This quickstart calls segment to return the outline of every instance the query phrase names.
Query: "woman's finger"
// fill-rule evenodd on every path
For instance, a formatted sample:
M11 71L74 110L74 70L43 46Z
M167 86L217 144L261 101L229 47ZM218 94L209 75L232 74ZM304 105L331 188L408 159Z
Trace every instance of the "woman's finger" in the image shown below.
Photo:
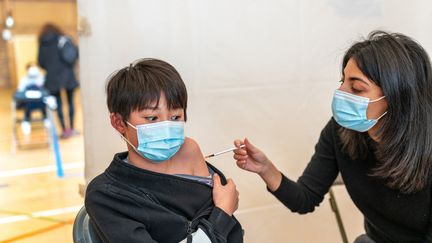
M246 165L246 161L244 160L240 160L236 162L237 166L242 169L245 169Z
M244 149L240 149L242 148L238 149L233 150L233 151L235 154L246 155L247 153L248 152Z
M233 155L233 158L236 160L247 160L248 156L246 155Z
M235 147L240 148L240 147L243 143L241 140L237 139L234 141L234 143Z

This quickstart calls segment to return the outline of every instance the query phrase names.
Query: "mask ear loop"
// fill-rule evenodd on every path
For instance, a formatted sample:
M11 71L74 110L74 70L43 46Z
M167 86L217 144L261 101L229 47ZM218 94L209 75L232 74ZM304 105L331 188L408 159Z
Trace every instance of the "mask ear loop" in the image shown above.
M385 98L387 96L383 96L379 98L374 100L368 102L371 103L376 102ZM376 119L377 121L383 117L383 116L387 114L387 112L386 110L383 114Z
M136 147L118 131L116 129L116 131L124 141L128 143L133 149L135 152L141 156L142 156L138 151ZM126 122L127 124L135 129L136 129L136 127L128 122L127 120Z
M126 122L127 124L132 127L136 130L137 130L137 127L131 124L127 121Z
M369 103L371 103L376 102L385 98L387 96L383 96L374 100L369 101Z
M383 116L387 114L387 111L385 111L381 116L376 119L377 121L383 117Z

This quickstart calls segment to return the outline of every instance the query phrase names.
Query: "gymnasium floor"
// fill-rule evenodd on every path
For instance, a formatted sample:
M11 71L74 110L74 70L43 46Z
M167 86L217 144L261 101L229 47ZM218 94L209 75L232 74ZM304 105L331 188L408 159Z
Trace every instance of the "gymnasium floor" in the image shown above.
M13 125L11 111L12 90L0 90L0 129L1 133L0 140L0 243L9 242L23 243L28 242L36 243L41 242L72 242L72 226L75 215L83 204L83 200L79 193L79 185L84 183L84 154L83 135L78 135L59 142L64 171L64 178L59 178L56 174L55 158L52 150L44 144L37 146L27 146L23 148L18 148L14 154L12 150L12 129ZM26 141L22 135L20 140L24 143L39 141L45 141L46 135L42 127L33 126L32 135ZM78 91L75 96L76 112L76 129L82 133L82 117ZM18 135L20 135L20 128L18 123ZM18 117L22 117L22 113L18 113ZM63 109L67 114L67 107ZM34 116L40 115L35 112Z

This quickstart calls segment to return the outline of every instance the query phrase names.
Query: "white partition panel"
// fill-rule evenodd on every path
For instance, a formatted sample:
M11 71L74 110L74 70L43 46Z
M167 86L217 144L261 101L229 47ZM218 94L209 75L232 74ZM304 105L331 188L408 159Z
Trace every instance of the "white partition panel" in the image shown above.
M174 65L183 77L189 92L188 120L185 133L198 141L204 153L212 153L232 146L233 139L247 137L266 152L285 174L295 179L299 176L309 160L321 129L331 117L330 105L333 92L339 85L341 57L352 42L367 35L371 30L380 29L404 33L417 39L428 51L432 53L432 33L429 28L432 21L432 2L425 0L412 1L356 0L260 0L256 1L204 0L78 0L78 14L87 18L93 33L80 39L81 57L80 62L85 144L85 171L87 182L103 171L111 160L114 153L125 150L126 146L110 126L104 90L107 76L115 70L123 67L138 58L151 57L163 59ZM295 222L313 222L313 218L296 216L281 208L281 216L286 217L286 229L273 232L270 228L280 229L279 222L276 228L259 220L266 218L254 213L248 213L250 209L266 207L277 203L257 176L242 171L236 167L231 155L223 155L209 161L235 180L241 194L240 219L244 218L247 242L264 242L258 239L268 238L268 242L315 242L316 238L330 243L338 233L335 221L321 229L332 231L315 238L311 236L305 237L290 229L303 228ZM324 218L334 220L326 201L323 206L329 212ZM255 232L256 227L266 224L259 232Z

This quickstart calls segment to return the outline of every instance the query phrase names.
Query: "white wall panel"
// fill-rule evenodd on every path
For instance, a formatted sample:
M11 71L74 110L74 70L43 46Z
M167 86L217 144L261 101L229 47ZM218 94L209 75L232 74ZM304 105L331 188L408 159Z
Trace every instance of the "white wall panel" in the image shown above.
M432 52L432 33L429 28L432 21L432 2L425 0L404 1L364 0L259 0L255 1L203 0L78 0L79 15L86 17L91 25L93 35L80 38L81 58L80 64L85 127L86 179L90 180L106 168L115 152L125 150L125 146L109 124L104 91L107 76L115 70L125 66L137 58L154 57L168 61L177 68L186 83L190 97L186 133L198 141L204 153L211 153L231 146L233 139L248 137L266 152L285 174L295 179L300 175L311 155L321 129L331 116L330 105L333 91L339 85L341 57L350 44L376 28L404 33L417 39L428 51ZM238 170L229 154L210 160L237 182L241 197L240 210L276 203L257 176ZM290 232L278 232L274 239L290 239ZM261 232L272 242L272 233ZM260 222L246 222L251 227ZM248 242L253 242L253 237L248 236ZM241 216L250 220L253 216Z

